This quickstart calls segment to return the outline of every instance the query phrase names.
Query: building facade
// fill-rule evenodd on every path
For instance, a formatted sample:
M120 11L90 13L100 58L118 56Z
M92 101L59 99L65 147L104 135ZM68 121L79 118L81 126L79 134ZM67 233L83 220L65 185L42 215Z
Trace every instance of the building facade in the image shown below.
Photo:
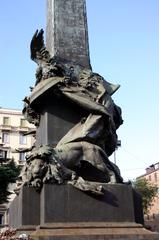
M34 141L34 139L32 135L24 135L26 134L30 131L35 130L35 126L31 124L26 120L24 118L21 111L19 110L0 108L0 159L5 159L3 158L10 159L14 159L17 164L23 164L25 161L25 153L23 152L17 152L16 149L22 150L28 148L29 148L33 145Z
M26 120L24 118L21 111L19 110L8 109L4 108L0 108L0 162L7 160L12 159L19 165L23 165L25 162L25 153L23 152L17 152L16 149L20 150L29 149L34 143L34 137L31 135L26 135L29 131L33 131L35 130L35 126L31 124ZM0 207L0 225L5 224L7 224L8 220L7 221L8 216L7 211L9 204L1 204ZM12 194L10 198L10 199L14 198L15 194ZM12 184L11 188L15 187Z
M158 192L154 199L149 208L149 214L145 216L145 223L151 227L153 229L151 230L159 231L159 191ZM138 177L137 179L145 178L147 180L153 185L156 185L158 188L159 189L159 162L158 162L154 164L153 164L147 168L146 169L146 173L143 175Z

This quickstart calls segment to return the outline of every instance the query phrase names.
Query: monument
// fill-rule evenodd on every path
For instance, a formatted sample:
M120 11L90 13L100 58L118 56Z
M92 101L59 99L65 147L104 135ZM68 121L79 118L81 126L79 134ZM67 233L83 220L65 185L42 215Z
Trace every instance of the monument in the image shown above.
M17 196L10 207L10 225L20 230L31 231L32 239L97 239L120 239L123 235L127 240L128 230L138 240L139 232L146 236L152 237L150 233L142 228L143 219L140 198L130 185L123 183L119 168L109 160L109 156L115 151L118 139L116 131L123 122L120 108L114 103L112 96L119 87L106 81L102 76L93 72L90 64L86 10L85 0L47 0L47 14L46 47L44 41L44 30L36 31L31 41L31 59L37 63L36 80L35 86L31 90L31 94L24 99L25 103L23 113L29 122L36 125L36 140L26 157L26 164L21 172L22 186ZM146 237L142 239L154 239Z

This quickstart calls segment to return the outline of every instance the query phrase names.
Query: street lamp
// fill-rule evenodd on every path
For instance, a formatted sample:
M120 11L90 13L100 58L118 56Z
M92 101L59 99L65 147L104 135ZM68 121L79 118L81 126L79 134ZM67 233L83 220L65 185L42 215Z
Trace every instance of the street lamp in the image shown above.
M121 147L121 140L117 140L117 144L114 152L114 162L116 165L116 150L119 148L117 147Z

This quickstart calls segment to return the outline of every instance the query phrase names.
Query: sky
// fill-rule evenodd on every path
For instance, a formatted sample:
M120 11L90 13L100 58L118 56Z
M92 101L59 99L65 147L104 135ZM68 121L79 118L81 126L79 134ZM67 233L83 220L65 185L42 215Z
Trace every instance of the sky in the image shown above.
M116 162L120 169L124 180L132 180L145 173L145 168L159 161L159 143L158 139L159 129L159 47L159 0L86 0L87 6L87 16L89 35L89 43L91 63L93 70L101 75L108 81L112 83L121 85L120 89L113 95L114 102L121 107L124 121L123 125L117 131L118 137L121 141L121 145L116 152ZM0 99L0 106L4 108L22 109L23 105L22 99L26 96L30 94L29 87L34 85L36 64L30 60L30 41L36 29L46 28L46 4L45 0L29 0L25 1L19 0L1 0L0 5L0 55L0 84L1 88ZM114 162L114 154L110 159Z

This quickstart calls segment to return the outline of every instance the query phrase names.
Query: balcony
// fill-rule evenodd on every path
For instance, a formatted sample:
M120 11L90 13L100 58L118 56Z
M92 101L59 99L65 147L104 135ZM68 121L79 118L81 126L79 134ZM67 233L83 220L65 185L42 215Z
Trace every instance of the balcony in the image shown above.
M29 129L29 127L25 126L19 126L18 129L18 131L23 132L27 132Z
M2 124L1 126L0 124L0 129L6 131L11 131L12 127L13 126L9 125Z

